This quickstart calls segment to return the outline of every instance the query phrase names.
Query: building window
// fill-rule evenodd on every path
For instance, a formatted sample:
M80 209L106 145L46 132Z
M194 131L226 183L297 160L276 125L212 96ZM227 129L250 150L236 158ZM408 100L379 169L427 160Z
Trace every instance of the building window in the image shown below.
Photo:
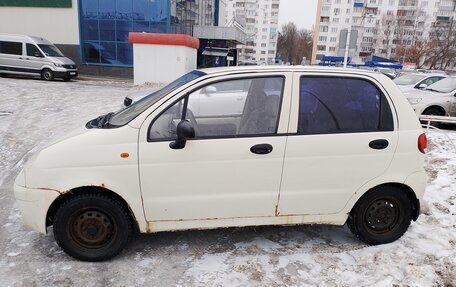
M193 25L214 25L214 13L212 5L196 5L194 0L180 1L179 5L171 5L169 0L95 0L80 0L81 43L83 52L82 63L121 66L133 66L133 52L132 45L128 41L129 32L164 33L191 34ZM205 4L210 4L211 2L199 1Z

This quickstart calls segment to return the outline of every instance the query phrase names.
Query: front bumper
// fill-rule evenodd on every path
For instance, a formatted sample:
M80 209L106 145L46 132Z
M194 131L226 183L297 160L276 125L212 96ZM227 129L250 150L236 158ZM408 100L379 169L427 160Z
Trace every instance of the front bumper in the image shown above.
M24 223L28 226L35 230L45 234L47 233L46 226L46 218L49 208L52 203L60 194L58 191L46 189L38 189L28 188L18 185L16 182L14 185L14 191L15 197L22 215Z
M75 70L59 71L55 71L54 74L55 77L60 78L76 78L78 75L78 71L77 69Z

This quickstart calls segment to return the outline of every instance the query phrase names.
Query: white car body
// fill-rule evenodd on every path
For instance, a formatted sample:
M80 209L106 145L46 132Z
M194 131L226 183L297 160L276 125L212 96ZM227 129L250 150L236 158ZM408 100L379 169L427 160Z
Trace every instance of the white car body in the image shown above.
M455 85L453 90L446 92L437 92L431 90L439 81L425 89L406 92L403 93L411 105L418 117L423 114L433 115L448 116L456 116L456 77L449 77L444 80L455 79Z
M347 69L274 66L268 67L219 68L204 70L205 75L182 86L164 96L124 126L110 129L83 128L37 153L27 164L17 178L14 186L16 198L26 224L45 234L61 198L94 188L125 202L139 231L143 233L177 230L242 226L317 223L343 225L353 207L367 191L385 184L396 184L408 189L419 202L425 190L424 154L417 149L417 141L423 131L410 106L396 85L385 76L377 73ZM284 79L283 94L276 136L249 136L229 138L213 138L189 140L183 149L170 149L170 141L148 142L149 126L177 98L217 81L258 76L270 77L277 76ZM392 111L394 127L391 131L297 135L299 112L299 80L305 76L352 78L373 83L386 97ZM266 142L274 146L272 153L260 155L249 152L250 147ZM370 148L368 143L381 138L389 142L386 148L378 150ZM245 94L239 93L240 101L245 101Z
M442 79L448 77L444 74L434 73L414 73L410 74L405 74L401 76L400 76L393 80L404 93L407 92L411 92L419 90L424 88ZM412 83L404 84L400 84L397 82L400 82L403 77L412 77L414 76L417 78Z

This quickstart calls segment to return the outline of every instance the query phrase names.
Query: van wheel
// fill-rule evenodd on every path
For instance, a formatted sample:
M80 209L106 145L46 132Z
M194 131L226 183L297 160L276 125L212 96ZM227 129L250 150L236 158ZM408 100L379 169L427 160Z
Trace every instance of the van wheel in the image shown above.
M351 212L347 224L354 235L362 241L370 245L375 245L393 242L402 236L408 228L410 224L412 216L412 210L411 203L408 197L403 191L398 188L386 186L376 188L362 196Z
M75 258L86 261L102 261L107 260L115 256L122 251L128 242L132 231L132 224L129 214L119 202L111 198L104 195L92 194L82 194L71 198L62 204L55 214L54 221L54 236L58 244L66 253Z
M43 69L41 73L41 78L44 80L48 81L52 81L54 78L54 76L53 72L49 69Z

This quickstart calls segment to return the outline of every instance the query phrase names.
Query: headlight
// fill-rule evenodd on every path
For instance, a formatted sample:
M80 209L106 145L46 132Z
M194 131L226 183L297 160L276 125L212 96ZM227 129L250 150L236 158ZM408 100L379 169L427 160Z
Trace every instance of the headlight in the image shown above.
M54 63L55 66L58 67L62 67L62 64L58 63Z
M419 103L422 99L420 98L408 98L408 100L411 105L415 105Z

